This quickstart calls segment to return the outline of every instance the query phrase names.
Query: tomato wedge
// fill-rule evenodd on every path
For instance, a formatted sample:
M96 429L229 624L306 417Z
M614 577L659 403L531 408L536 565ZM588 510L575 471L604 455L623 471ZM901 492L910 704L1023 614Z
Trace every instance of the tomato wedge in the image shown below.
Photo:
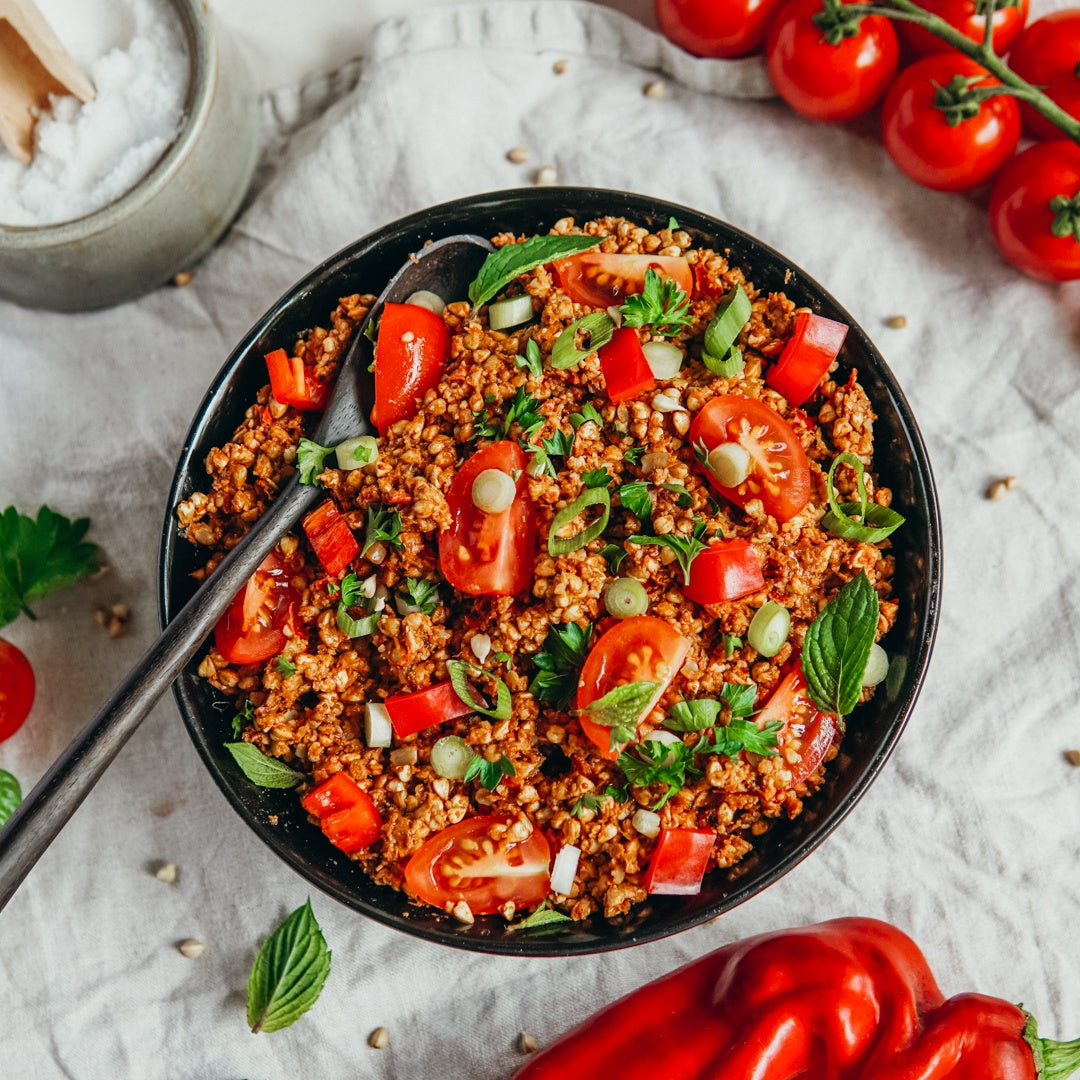
M340 577L360 551L360 547L347 523L331 499L327 499L303 519L302 523L306 536L327 574L332 577Z
M618 686L636 681L659 682L659 688L641 715L645 717L662 696L681 667L690 648L690 642L663 619L650 616L635 616L620 621L601 636L587 656L579 678L576 700L577 710L582 710ZM590 720L584 712L579 718L584 733L610 761L618 757L618 748L611 748L611 729Z
M766 512L782 523L795 516L809 501L811 490L809 465L803 448L792 428L773 409L761 402L736 395L724 395L712 399L697 413L688 433L692 445L703 443L707 452L724 442L738 443L749 453L751 461L749 477L735 487L725 487L719 484L711 470L702 465L706 477L714 488L735 505L742 507L754 499L760 499Z
M323 832L334 846L347 853L363 850L380 838L383 820L370 796L345 772L337 772L300 799L304 809L318 817Z
M689 295L693 289L694 281L692 269L686 259L676 256L637 255L631 254L608 254L597 251L589 251L554 262L554 267L559 284L571 299L577 303L597 308L603 308L622 303L626 296L643 292L646 270L652 269L661 276L675 282L680 289Z
M506 840L506 828L516 820L505 813L465 819L436 833L411 857L405 868L405 880L408 890L420 900L444 910L450 906L464 900L475 915L495 913L509 901L519 909L533 907L545 899L549 890L550 847L538 827L523 841Z
M431 726L469 714L476 711L458 696L449 680L421 690L388 698L384 703L390 716L391 723L398 738L403 738Z
M0 742L10 737L22 726L30 712L35 694L35 677L29 660L17 647L0 638Z
M849 330L847 325L807 312L801 312L796 316L794 331L774 365L767 371L765 382L782 394L793 407L799 407L814 393L838 354Z
M513 595L531 585L536 541L535 511L528 493L525 454L517 444L508 439L480 448L467 459L456 474L446 495L452 523L439 537L439 562L443 577L457 590L472 595ZM472 487L477 475L489 468L517 477L515 499L507 510L495 514L480 510L473 504Z
M655 376L646 358L636 331L631 327L615 329L611 340L599 350L599 362L605 381L607 394L612 402L619 403L630 399L655 386Z
M300 411L320 411L325 403L327 384L317 379L312 368L305 366L301 357L288 355L282 348L265 355L273 396L281 404L290 405Z
M236 595L215 628L215 648L228 662L243 665L261 662L278 654L297 627L297 613L301 599L300 592L290 584L291 576L286 566L275 552L271 552L242 589Z
M703 876L716 839L716 833L712 830L682 829L661 829L655 850L646 872L643 884L647 892L654 895L695 895L700 892Z
M396 304L386 303L381 313L375 350L375 401L370 419L382 435L397 421L412 418L418 412L418 404L428 390L438 385L450 355L450 334L442 318L429 309L415 304Z
M784 677L755 719L760 729L773 720L784 723L778 734L778 749L781 754L794 742L798 741L800 758L796 763L787 762L787 768L792 773L791 787L804 783L820 765L833 741L837 730L835 718L830 714L820 712L810 699L805 678L800 667L796 666Z
M748 540L737 538L713 542L691 562L689 584L683 589L686 597L700 604L718 604L756 592L764 586L761 563L754 549Z

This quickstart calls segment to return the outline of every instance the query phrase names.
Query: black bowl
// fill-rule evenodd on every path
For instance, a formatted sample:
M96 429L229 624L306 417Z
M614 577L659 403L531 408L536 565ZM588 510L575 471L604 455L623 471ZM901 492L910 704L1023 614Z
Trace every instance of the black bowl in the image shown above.
M190 576L206 555L181 537L172 514L177 504L206 482L202 463L210 448L227 440L267 375L262 354L323 323L341 295L380 291L388 278L423 242L456 232L534 234L567 215L582 221L605 215L620 215L652 228L663 228L672 215L699 242L727 252L759 289L783 290L793 301L851 326L841 363L856 369L877 413L875 466L908 522L893 536L896 561L894 589L901 602L898 618L885 643L895 660L887 683L851 724L822 789L806 801L804 812L793 821L779 820L755 842L753 852L729 870L709 873L697 897L652 897L622 922L610 923L598 917L537 932L508 932L500 917L483 917L466 927L435 911L410 904L402 893L375 884L313 829L293 792L256 788L241 775L223 744L231 739L231 706L196 674L197 658L173 685L180 710L195 746L229 802L269 847L316 886L348 906L380 922L428 940L476 951L523 955L567 955L608 950L661 938L712 919L764 889L806 857L839 823L881 769L913 709L929 660L938 620L941 562L941 541L936 492L926 451L911 411L890 370L865 333L831 295L780 254L732 226L687 208L644 196L595 189L550 187L491 193L443 204L384 226L324 262L275 303L234 350L201 403L185 441L170 494L160 556L161 620L166 624L194 591Z

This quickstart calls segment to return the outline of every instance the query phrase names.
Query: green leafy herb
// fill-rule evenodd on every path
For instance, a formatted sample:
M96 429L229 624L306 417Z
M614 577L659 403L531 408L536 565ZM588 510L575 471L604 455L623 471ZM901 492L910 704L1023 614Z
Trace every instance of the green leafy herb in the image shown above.
M536 341L530 337L526 343L524 357L520 354L515 356L515 363L518 368L527 369L533 378L540 379L543 373L542 364L542 354Z
M604 559L609 571L613 576L617 576L621 565L627 556L626 550L620 545L609 543L599 552Z
M239 739L244 729L253 723L255 714L255 708L253 703L250 699L246 699L244 703L241 711L234 716L231 723L233 735L235 739Z
M732 717L744 717L752 715L756 711L755 706L757 694L757 688L755 684L744 684L732 682L725 682L721 689L721 700L728 705Z
M549 455L563 457L570 455L573 447L573 436L557 429L551 438L542 440L542 445Z
M749 320L752 308L750 300L742 286L738 284L717 302L714 316L706 328L703 340L703 361L710 370L720 374L715 366L723 364L743 328Z
M710 450L703 440L699 440L691 445L696 459L705 469L710 469L708 461Z
M15 776L9 772L0 769L0 828L4 825L22 802L22 794L19 782Z
M655 696L661 683L653 681L636 681L621 684L591 703L582 710L592 722L611 729L611 748L636 740L637 723Z
M503 425L505 431L509 432L514 422L517 422L527 438L544 424L544 417L538 412L539 404L536 399L526 393L521 386L516 391L508 410Z
M433 614L440 602L438 586L435 582L422 578L405 578L405 584L406 592L411 605L419 609L422 614L429 615Z
M286 658L282 655L277 657L275 664L275 671L289 678L297 672L297 668Z
M603 795L586 794L576 801L569 811L569 815L580 817L582 810L587 810L595 812L602 804L605 798Z
M488 255L477 276L469 286L468 295L474 307L478 307L492 299L499 291L520 275L547 263L562 259L598 246L606 238L576 235L571 236L544 235L532 237L519 243L505 245Z
M355 573L350 572L340 581L340 603L346 607L361 606L365 598L363 593L364 583Z
M539 671L530 684L529 691L537 698L561 710L567 709L576 692L579 673L584 662L592 632L592 625L580 626L574 622L562 625L554 624L549 625L542 651L535 654L532 659Z
M501 438L503 433L501 424L497 421L489 420L486 410L482 410L477 413L473 413L473 429L475 437L497 438Z
M381 614L373 609L373 599L363 596L364 582L355 574L350 572L341 580L340 599L336 612L336 623L340 630L352 639L369 636L376 631ZM349 613L352 608L360 608L365 612L361 618L355 618Z
M605 789L605 794L621 804L626 803L629 799L629 793L626 787L621 788L617 788L609 784Z
M668 229L672 232L678 231L680 227L678 222L674 216L669 216Z
M582 483L586 488L601 487L606 487L611 483L613 479L604 466L602 468L585 472L582 476Z
M527 467L529 475L535 477L540 477L547 475L553 478L557 478L557 470L546 450L541 446L533 444L522 444L523 448L527 454L532 455Z
M619 310L623 317L623 326L630 327L650 326L655 334L674 337L683 327L691 325L693 320L689 314L689 296L679 288L676 282L663 277L650 267L645 273L642 293L629 295Z
M645 446L634 446L624 451L623 457L626 462L633 465L639 464L646 450Z
M653 509L652 499L649 493L649 484L644 481L634 481L620 485L618 492L620 503L628 510L643 524L651 524Z
M505 664L508 668L512 670L512 658L510 654L506 652L500 651L492 654L496 661Z
M536 929L572 921L570 917L559 911L549 907L544 902L530 914L518 922L508 925L506 929L510 931Z
M693 498L683 484L670 483L659 485L662 489L670 491L675 494L677 506L681 509L685 509L690 508L693 504Z
M766 756L772 756L776 754L778 734L783 727L783 722L778 720L767 722L763 728L759 728L754 721L743 719L733 719L727 726L717 728L714 733L715 739L711 743L705 735L693 749L694 754L717 754L734 759L742 750Z
M10 506L0 514L0 628L12 622L22 612L35 619L29 605L96 572L99 567L98 547L83 540L90 523L88 518L71 520L42 505L35 521Z
M597 409L590 403L586 403L579 412L572 413L570 417L571 423L575 431L585 423L591 421L596 423L598 427L603 428L603 418Z
M301 438L297 446L297 455L296 460L300 484L315 485L317 476L324 470L325 459L334 452L335 447L326 447L306 438Z
M367 515L365 537L361 555L365 555L380 539L397 548L403 548L403 543L399 536L402 526L402 520L399 511L388 511L381 508L370 507Z
M867 543L877 543L886 538L904 523L905 518L890 508L868 501L864 478L865 469L861 460L853 454L841 453L832 462L827 477L827 498L830 509L821 520L821 527L839 537ZM855 470L859 502L838 503L834 484L834 474L839 464L846 464Z
M641 545L655 544L669 547L675 554L683 574L684 584L689 584L690 569L694 559L708 546L704 539L706 532L706 525L702 520L697 520L690 535L668 534L661 536L640 535L629 537L630 542Z
M447 666L452 687L459 698L472 709L481 714L496 719L507 719L511 714L512 700L510 690L503 681L476 666L460 660L447 661ZM496 702L494 708L474 696L469 677L482 674L495 683L496 693Z
M670 798L685 787L688 774L699 774L693 763L695 750L682 743L664 743L657 740L645 740L636 747L634 753L622 752L616 762L630 783L638 787L646 787L662 781L668 788L658 802L651 807L655 811L661 809Z
M832 600L828 602L807 630L802 651L802 665L811 699L820 710L841 717L851 712L857 703L862 689L862 678L875 636L879 613L879 598L863 570L847 583Z
M482 786L488 790L495 790L504 776L516 776L516 768L511 760L504 754L495 762L488 761L482 754L476 754L470 762L463 778L466 782L474 780L478 780Z
M268 756L251 743L245 742L235 742L224 744L247 779L257 786L265 788L292 788L302 779L302 775L279 760Z
M330 971L331 954L308 900L304 905L289 915L265 941L256 956L247 984L247 1021L253 1033L275 1031L289 1026L310 1009L318 998Z
M669 730L682 732L706 730L716 725L722 708L722 703L716 699L703 698L677 702L673 705L663 723Z
M726 660L730 659L736 650L742 648L744 643L742 638L734 635L724 634L721 638L721 646L724 650Z
M547 546L549 554L554 557L566 554L584 547L602 534L608 523L610 516L610 495L607 487L601 488L585 488L577 498L557 512L553 518L548 533ZM557 534L591 506L600 506L601 514L578 532L569 537L561 537Z

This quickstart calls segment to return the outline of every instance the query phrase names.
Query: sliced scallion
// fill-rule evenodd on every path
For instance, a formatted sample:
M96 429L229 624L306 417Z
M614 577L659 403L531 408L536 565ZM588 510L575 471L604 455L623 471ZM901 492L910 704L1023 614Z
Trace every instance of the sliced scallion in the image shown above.
M604 590L603 599L605 607L609 614L616 618L626 618L644 615L648 608L648 595L643 585L632 577L620 577L608 584Z
M821 527L836 536L865 543L877 543L891 535L906 519L890 508L868 501L864 478L865 467L859 458L849 453L841 453L834 459L827 476L827 496L830 509L821 520ZM834 484L834 473L841 463L851 466L856 471L856 482L859 502L838 503Z
M726 487L734 488L745 481L750 474L752 465L751 455L741 444L733 442L725 442L719 444L709 452L706 461L707 466L720 485Z
M453 780L462 780L475 753L459 736L446 736L441 738L433 745L430 756L430 763L435 772L441 776Z
M516 495L516 484L510 475L500 469L490 468L480 472L474 480L471 489L471 497L474 507L486 513L500 513L508 509L512 504Z
M380 615L379 611L373 611L358 619L351 618L345 604L339 604L336 615L336 621L339 629L349 637L355 639L373 634L377 628Z
M452 660L447 663L451 684L458 697L474 711L495 719L508 719L511 714L512 699L509 689L503 681L474 665L458 660ZM483 674L496 684L496 701L494 709L475 696L469 681L469 676Z
M570 368L586 358L611 340L615 327L614 322L606 312L593 312L566 327L556 340L552 350L550 363L553 368L561 370ZM589 335L589 344L586 350L578 350L576 343L576 336L580 332Z
M771 657L777 654L787 639L790 628L790 615L786 608L773 601L767 601L755 614L748 628L747 639L750 646L763 656Z
M879 644L874 643L871 647L862 678L862 687L875 687L885 680L889 672L890 662L886 652Z
M703 340L703 360L709 369L715 371L709 361L716 365L724 362L743 328L750 318L752 307L749 298L741 285L736 285L733 289L722 297L718 303L713 317L706 329Z
M493 330L498 331L508 329L525 323L531 320L534 314L531 295L521 294L516 296L504 298L491 304L488 309L488 315L489 327Z
M446 305L444 300L437 294L428 290L418 290L410 295L406 300L405 303L424 307L432 311L437 315L442 316Z
M703 352L702 359L706 368L714 374L724 378L731 378L740 373L745 365L742 350L733 345L721 358L717 358L707 352Z
M666 381L677 378L685 356L682 349L670 342L650 341L641 346L643 352L655 379L659 381Z
M335 452L339 468L346 471L362 468L376 461L379 455L378 440L371 436L360 436L348 439L337 445Z
M554 558L582 548L602 534L608 523L610 516L610 498L609 489L605 488L587 488L574 500L555 515L548 534L548 552ZM557 534L580 514L591 506L601 506L601 515L579 532L570 537L562 538Z

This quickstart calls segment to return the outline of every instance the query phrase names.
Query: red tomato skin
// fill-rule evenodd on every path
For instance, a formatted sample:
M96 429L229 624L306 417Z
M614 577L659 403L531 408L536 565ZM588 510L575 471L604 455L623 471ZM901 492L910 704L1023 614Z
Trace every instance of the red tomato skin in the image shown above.
M1080 244L1070 235L1058 238L1050 231L1055 214L1050 208L1050 200L1059 195L1072 199L1080 190L1080 146L1065 139L1033 145L1019 154L1002 170L991 193L989 212L992 233L1001 252L1008 261L1029 276L1049 282L1071 280L1080 277Z
M380 318L375 350L375 401L370 418L380 434L384 434L396 421L411 419L418 412L418 403L429 389L436 387L441 379L450 355L450 334L442 318L427 308L412 304L388 304L384 305Z
M1075 71L1080 61L1080 11L1072 9L1053 12L1034 22L1019 34L1009 54L1009 65L1016 74L1031 84L1042 87L1049 97L1075 119L1080 120L1080 78ZM1059 128L1025 102L1020 102L1020 110L1024 125L1034 135L1045 140L1059 140L1065 136Z
M474 914L492 914L512 899L519 909L526 909L542 902L548 895L550 884L549 870L551 855L548 843L540 829L535 828L526 840L515 843L500 843L494 856L480 856L480 873L459 886L451 885L447 875L440 873L442 860L452 853L471 858L458 847L462 839L482 840L492 826L509 821L508 815L497 814L465 819L441 830L428 839L409 860L404 869L407 890L427 904L446 910L446 905L465 900ZM511 872L500 876L497 871L501 868ZM483 874L484 870L496 872Z
M890 156L900 170L924 187L940 191L963 191L975 188L992 178L1015 153L1021 127L1019 108L1014 97L996 95L981 104L978 115L951 128L943 111L933 105L937 85L946 85L955 75L974 76L985 74L985 69L965 56L953 53L933 55L920 60L901 72L887 94L882 112L883 141ZM998 85L997 81L988 76L976 86Z
M714 542L696 556L691 564L689 582L683 590L686 597L702 605L723 603L758 591L765 585L760 561L752 545L746 539L736 538Z
M712 830L688 829L662 829L643 881L647 893L654 895L695 895L700 892L703 876L716 839L716 833Z
M299 411L320 411L325 403L327 385L316 378L311 368L306 367L301 357L288 355L282 348L265 355L273 396L279 403L292 406Z
M831 714L820 712L808 696L806 681L800 666L796 665L783 678L754 719L762 730L771 721L779 720L785 725L778 733L778 749L781 753L793 739L800 738L800 760L786 765L792 776L790 784L794 787L805 782L820 765L833 741L837 730L835 719ZM793 729L796 724L803 726L801 734L797 734Z
M611 340L599 350L599 362L605 381L607 394L613 403L622 403L655 386L655 378L642 349L636 330L626 327L614 330Z
M331 577L340 577L348 568L354 558L360 554L360 547L347 523L332 500L328 499L303 519L302 526L311 546L327 574Z
M763 45L773 18L784 0L654 0L654 12L661 31L669 40L695 56L718 58L736 58L758 51Z
M301 798L301 806L319 818L322 830L332 844L348 854L363 850L381 837L382 819L372 799L349 775L339 771Z
M620 254L609 254L594 250L568 257L553 264L559 285L575 303L597 308L603 308L622 303L626 296L639 293L643 290L646 270L652 269L663 277L675 282L679 289L690 295L694 285L693 271L686 259L675 256Z
M774 365L767 371L765 382L783 395L791 406L798 408L812 396L840 351L849 329L846 325L809 312L801 312L796 315L794 331Z
M472 595L515 595L531 585L536 541L535 511L528 490L525 454L517 444L508 439L480 448L464 462L451 484L446 496L452 522L438 539L440 569L445 579L457 590ZM518 472L517 491L511 507L500 513L487 513L476 508L472 500L472 485L478 475L487 469L499 469L511 475Z
M31 711L36 689L36 683L31 664L23 652L6 640L0 638L0 743L12 736L23 724Z
M301 595L290 583L291 577L287 567L275 552L271 552L245 586L236 595L215 628L215 648L230 663L244 665L259 663L279 654L287 641L286 626L295 631ZM269 622L252 619L253 613L244 611L252 603L262 610L262 616L269 616Z
M820 0L788 0L774 18L766 43L766 66L770 78L779 95L797 112L810 119L832 122L851 120L869 111L883 96L896 71L899 53L897 37L889 19L881 16L866 16L860 23L858 33L835 46L828 44L811 17L823 9Z
M921 0L920 6L932 14L937 15L974 42L982 44L985 34L985 15L977 13L975 0ZM993 50L1001 57L1007 53L1026 23L1029 10L1029 0L1019 0L1016 5L995 10L993 17ZM954 56L962 54L935 34L913 23L898 20L900 37L910 48L921 56L926 56L944 53Z
M449 680L421 690L387 698L385 702L395 734L400 739L439 723L469 714L474 710L458 696Z

